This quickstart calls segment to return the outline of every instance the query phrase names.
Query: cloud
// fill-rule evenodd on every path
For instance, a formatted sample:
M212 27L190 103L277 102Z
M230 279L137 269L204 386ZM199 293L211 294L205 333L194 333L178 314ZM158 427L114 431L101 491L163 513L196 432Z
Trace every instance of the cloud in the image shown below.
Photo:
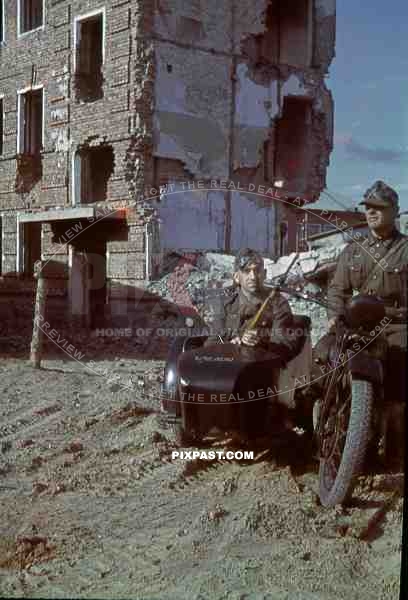
M408 160L408 151L404 150L395 150L384 148L370 148L365 146L357 141L350 134L336 134L334 140L336 144L344 147L346 152L350 157L376 163L387 163L389 164L400 163Z

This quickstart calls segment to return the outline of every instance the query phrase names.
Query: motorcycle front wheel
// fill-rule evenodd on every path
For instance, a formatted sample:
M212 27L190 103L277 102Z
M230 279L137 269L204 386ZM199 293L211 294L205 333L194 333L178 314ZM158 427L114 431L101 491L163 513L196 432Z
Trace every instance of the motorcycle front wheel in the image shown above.
M356 378L346 369L338 377L330 392L321 415L319 414L320 425L319 440L319 495L322 506L333 507L346 501L350 498L357 481L357 477L361 474L371 436L373 412L373 386L371 382Z

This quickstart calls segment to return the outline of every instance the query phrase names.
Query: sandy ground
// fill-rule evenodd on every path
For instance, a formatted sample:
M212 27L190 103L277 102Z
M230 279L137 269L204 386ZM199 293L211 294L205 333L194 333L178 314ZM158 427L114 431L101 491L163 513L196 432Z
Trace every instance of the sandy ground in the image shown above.
M398 473L361 478L352 506L328 510L318 505L316 467L301 436L294 435L254 461L172 461L171 451L178 448L173 430L160 415L158 395L154 383L164 363L130 359L105 362L110 381L85 370L83 364L62 360L44 361L42 370L33 370L24 359L0 359L0 596L7 597L76 598L126 598L152 600L301 600L316 599L395 600L399 596L403 475ZM114 374L130 382L127 390L120 387ZM394 494L394 502L383 511L384 502ZM143 375L150 386L139 386Z

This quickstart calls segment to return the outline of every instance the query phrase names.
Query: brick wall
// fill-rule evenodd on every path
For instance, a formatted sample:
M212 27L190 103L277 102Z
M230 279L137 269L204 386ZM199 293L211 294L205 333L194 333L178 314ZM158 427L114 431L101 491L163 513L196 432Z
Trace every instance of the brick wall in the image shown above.
M265 34L268 0L243 0L225 3L213 0L204 3L180 0L50 0L46 1L44 27L18 37L16 1L5 3L5 41L0 50L0 91L4 105L4 149L0 161L0 214L2 218L2 273L15 273L18 251L17 216L22 213L57 207L67 210L79 202L78 187L73 183L74 159L77 150L108 143L114 155L113 171L108 180L105 205L125 204L136 199L140 207L127 215L128 239L107 237L107 275L112 282L122 282L125 289L142 285L146 278L146 224L152 227L152 259L156 269L161 257L160 242L152 211L143 209L153 187L172 181L226 177L238 181L262 183L263 177L263 143L273 137L273 123L278 117L283 95L303 95L310 98L317 111L312 123L313 151L316 158L310 173L311 184L315 189L323 187L332 138L332 107L323 76L333 55L335 0L319 0L315 20L315 54L310 69L259 67L245 50L244 40ZM44 137L40 175L30 179L16 191L17 149L17 91L43 85L44 93ZM77 19L101 10L104 24L104 52L102 96L88 103L78 99L74 42ZM42 257L68 266L68 245L55 252L51 224L42 227ZM227 220L232 212L226 203ZM257 114L249 108L256 105Z
M74 155L78 148L106 143L112 147L114 155L114 170L108 181L106 204L133 200L137 194L144 196L145 181L153 171L150 146L152 103L150 81L154 74L152 68L146 71L146 62L153 65L152 49L146 37L151 30L153 2L130 0L109 0L102 3L98 0L49 0L46 4L44 27L17 37L17 14L16 3L5 2L5 43L0 49L2 68L0 76L0 93L3 97L5 118L3 154L0 158L0 210L2 217L3 247L2 273L13 273L16 269L17 239L17 218L20 213L55 207L70 208L74 202L78 203L72 179ZM16 193L17 111L17 91L33 85L42 85L44 90L44 142L41 156L42 176L23 193ZM103 9L104 31L103 97L90 102L83 102L77 98L74 74L74 33L77 18L91 14ZM124 272L136 280L144 278L143 234L142 225L137 238L131 239L125 251L126 241L119 247L117 242L108 240L109 260L108 270L111 275L121 277ZM55 253L55 260L68 262L68 246L58 250L52 242L51 224L43 224L42 253L45 260ZM141 65L140 58L151 58Z

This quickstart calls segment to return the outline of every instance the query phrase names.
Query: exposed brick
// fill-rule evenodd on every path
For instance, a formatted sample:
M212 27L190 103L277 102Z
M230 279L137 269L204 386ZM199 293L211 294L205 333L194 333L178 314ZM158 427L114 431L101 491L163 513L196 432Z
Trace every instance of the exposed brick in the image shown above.
M129 29L130 25L130 8L126 5L122 6L118 6L111 12L110 32L115 33L123 31Z
M2 250L4 254L11 254L15 255L16 253L17 242L17 238L15 233L9 233L3 232L2 241Z
M53 23L54 27L59 27L63 25L69 25L71 21L71 6L70 4L66 5L62 5L58 10L52 10L52 15Z
M123 64L123 61L116 61L112 66L110 84L111 87L114 87L129 84L129 64L127 63ZM120 62L117 65L116 62Z
M131 38L128 30L113 33L108 37L110 43L107 49L107 55L112 61L121 57L128 57L130 54Z
M112 112L121 112L129 110L129 91L127 87L121 86L120 88L116 88L112 93L110 97L112 105Z
M47 0L45 29L17 39L15 3L6 3L7 44L0 48L0 91L4 96L5 113L3 154L0 158L0 213L7 209L23 212L72 205L74 153L88 146L111 145L114 156L113 171L106 185L106 203L138 199L142 203L152 188L172 182L183 181L204 178L234 176L228 158L232 137L238 165L247 152L255 163L260 161L257 144L258 129L245 124L231 124L233 93L238 94L244 81L237 85L238 74L232 65L239 63L247 69L250 90L265 83L268 98L273 96L275 66L255 67L252 56L242 56L242 39L265 34L265 0L244 0L235 4L234 16L229 2L210 3L145 0L106 0L101 3L94 0ZM314 186L323 187L332 137L330 126L330 98L324 84L322 70L326 69L332 57L334 14L327 17L321 7L316 14L318 30L322 35L316 37L315 65L298 71L282 64L277 75L282 85L295 73L303 77L309 93L323 109L312 120L313 135L322 148L311 172ZM24 193L16 193L17 90L43 83L45 91L44 147L41 179L33 182ZM101 97L85 102L78 97L74 79L73 32L74 18L101 7L105 8L105 54ZM115 233L115 225L107 234L108 278L116 279L126 285L140 285L145 276L145 224L154 219L153 210L137 208L124 215L129 228L127 241ZM4 269L15 270L15 247L16 213L6 216L2 215ZM50 224L43 224L43 253L54 251ZM153 235L154 262L161 253L159 236ZM66 248L56 254L66 264L68 252ZM166 136L159 155L161 124ZM218 161L208 161L208 155L216 155ZM243 147L247 140L254 146ZM159 122L158 130L154 130L154 122ZM88 231L92 242L92 226Z
M110 253L107 267L108 277L123 278L132 278L143 279L145 275L145 262L144 253L134 252L130 252L126 254L120 253Z
M2 274L16 272L16 259L15 255L6 255L4 254L2 258Z
M54 51L59 52L69 50L71 46L71 31L68 29L64 29L62 28L56 32L54 37L55 41L54 46Z

